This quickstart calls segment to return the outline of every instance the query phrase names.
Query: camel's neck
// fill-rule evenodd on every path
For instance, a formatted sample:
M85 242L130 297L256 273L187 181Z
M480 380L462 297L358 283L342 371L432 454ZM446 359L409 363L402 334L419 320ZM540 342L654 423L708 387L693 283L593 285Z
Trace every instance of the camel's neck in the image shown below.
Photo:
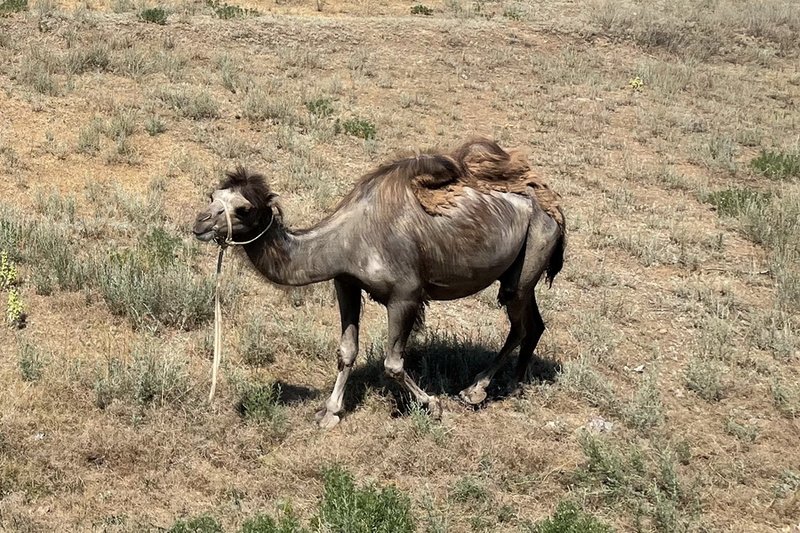
M300 286L329 280L340 274L347 252L342 244L342 240L345 222L340 218L331 218L307 231L296 233L291 232L279 224L262 238L251 244L244 246L246 253L257 269L268 279L274 283L282 285Z

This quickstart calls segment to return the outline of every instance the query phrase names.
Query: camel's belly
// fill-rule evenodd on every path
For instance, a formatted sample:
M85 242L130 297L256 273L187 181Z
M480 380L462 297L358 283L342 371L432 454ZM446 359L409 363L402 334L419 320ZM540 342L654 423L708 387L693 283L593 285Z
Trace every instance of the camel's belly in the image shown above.
M530 200L517 195L499 193L491 217L477 218L467 218L467 223L453 224L444 219L437 220L438 227L434 227L433 238L423 243L422 248L425 267L422 282L429 298L436 300L447 300L468 296L486 288L512 266L523 247L530 218ZM463 216L470 217L474 205L466 205Z

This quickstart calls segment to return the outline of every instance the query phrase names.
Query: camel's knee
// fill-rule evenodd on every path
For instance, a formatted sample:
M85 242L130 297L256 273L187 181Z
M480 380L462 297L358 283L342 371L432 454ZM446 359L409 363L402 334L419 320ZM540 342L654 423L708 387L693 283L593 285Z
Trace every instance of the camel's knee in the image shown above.
M352 343L344 342L340 346L338 352L338 361L340 370L344 368L353 366L358 353L358 347Z
M401 380L404 374L403 361L401 358L387 357L384 362L384 370L386 375L391 378L397 380Z

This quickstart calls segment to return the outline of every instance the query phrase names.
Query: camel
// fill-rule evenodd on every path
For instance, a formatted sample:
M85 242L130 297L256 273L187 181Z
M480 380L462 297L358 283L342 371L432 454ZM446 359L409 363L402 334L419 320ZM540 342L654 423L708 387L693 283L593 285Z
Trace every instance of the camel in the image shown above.
M441 400L425 392L404 369L406 344L428 301L453 300L472 295L499 281L498 305L505 306L510 325L506 341L489 366L475 377L474 382L458 394L463 402L475 406L485 402L487 386L519 346L515 383L522 381L545 326L536 302L535 287L544 273L550 284L563 265L566 238L565 221L557 196L532 170L520 150L504 150L494 141L480 138L467 141L451 152L431 151L387 162L361 178L330 214L309 229L295 230L286 227L282 209L264 177L240 166L229 172L210 196L210 203L197 216L193 229L196 238L206 242L231 236L238 241L254 241L241 246L255 269L274 285L299 286L333 280L341 319L341 338L338 350L338 372L332 393L316 415L317 424L326 430L337 425L343 415L344 391L358 353L362 291L387 308L388 327L383 369L435 417L441 416Z

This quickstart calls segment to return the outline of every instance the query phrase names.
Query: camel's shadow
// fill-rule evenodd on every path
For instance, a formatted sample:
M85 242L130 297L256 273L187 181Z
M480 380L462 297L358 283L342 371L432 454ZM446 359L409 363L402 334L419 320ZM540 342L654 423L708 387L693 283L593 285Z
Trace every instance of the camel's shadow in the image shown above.
M424 335L409 344L405 365L407 371L427 393L439 396L457 397L458 393L471 384L477 374L489 367L498 351L483 344L445 334L437 333L432 335ZM373 346L367 349L363 362L353 369L345 396L345 411L352 411L364 402L368 390L373 389L379 394L392 400L396 406L396 416L407 415L414 400L409 393L385 375L382 349ZM497 401L508 397L510 388L514 383L516 355L496 375L487 390L487 401ZM531 362L524 383L553 382L562 368L559 362L534 356Z
M321 391L317 389L312 388L301 385L296 385L280 380L275 382L275 386L279 391L277 402L283 405L288 406L300 404L310 400L313 400L321 396Z

